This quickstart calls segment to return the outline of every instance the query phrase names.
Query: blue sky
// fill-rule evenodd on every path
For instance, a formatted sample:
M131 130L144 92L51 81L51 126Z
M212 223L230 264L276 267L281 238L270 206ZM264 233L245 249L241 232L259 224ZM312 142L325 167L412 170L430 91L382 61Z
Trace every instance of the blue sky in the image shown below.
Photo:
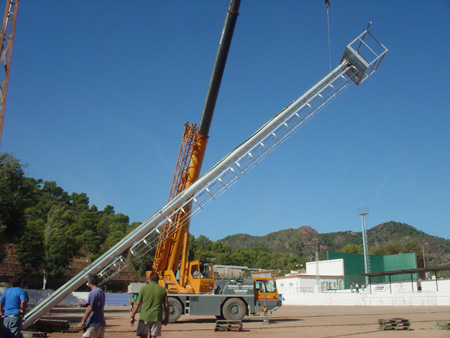
M20 1L1 148L28 164L27 175L56 182L68 192L86 193L99 209L112 204L116 211L130 216L132 221L143 221L166 203L185 122L199 123L228 1L123 1L119 0L77 1L47 0L43 1ZM196 236L203 234L214 241L239 232L260 236L279 230L309 225L321 233L362 229L355 209L368 206L367 228L392 220L406 223L435 236L450 238L450 98L449 40L450 26L450 2L445 0L423 1L331 1L330 15L332 68L336 67L346 46L372 22L371 32L390 49L377 73L359 87L351 87L230 190L193 219L190 231ZM329 71L327 19L323 1L285 1L243 0L218 98L202 172L208 169L291 101L302 94Z

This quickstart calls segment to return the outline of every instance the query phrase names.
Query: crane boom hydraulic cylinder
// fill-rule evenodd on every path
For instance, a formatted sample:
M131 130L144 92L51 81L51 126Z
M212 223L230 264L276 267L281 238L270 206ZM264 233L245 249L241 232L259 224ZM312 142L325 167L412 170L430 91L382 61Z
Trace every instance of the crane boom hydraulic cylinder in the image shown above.
M240 0L231 0L229 6L226 16L220 40L210 81L199 126L199 135L206 137L208 137L210 127L215 107L226 62L234 31L235 26L239 12Z

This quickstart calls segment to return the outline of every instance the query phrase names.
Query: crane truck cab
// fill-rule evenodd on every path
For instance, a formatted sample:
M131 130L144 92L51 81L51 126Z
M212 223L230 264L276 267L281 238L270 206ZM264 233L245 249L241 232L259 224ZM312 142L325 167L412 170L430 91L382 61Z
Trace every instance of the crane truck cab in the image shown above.
M189 280L189 284L194 288L195 293L209 293L213 292L214 288L214 275L213 266L211 262L205 261L200 261L192 261L188 263L188 269L189 273L188 276Z
M175 272L171 270L165 270L160 277L159 284L165 288L168 293L196 293L194 294L203 293L211 293L214 289L214 275L212 262L195 260L187 263L185 269L186 273L180 273L179 269ZM146 277L148 282L151 271L146 271Z

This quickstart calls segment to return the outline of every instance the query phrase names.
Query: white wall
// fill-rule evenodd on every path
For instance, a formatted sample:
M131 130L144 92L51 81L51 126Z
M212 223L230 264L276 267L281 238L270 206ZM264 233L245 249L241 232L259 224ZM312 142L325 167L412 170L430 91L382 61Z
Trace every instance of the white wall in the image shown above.
M389 294L389 293L370 294L366 293L349 293L336 292L328 293L305 293L289 294L283 295L284 299L283 304L288 305L344 305L353 306L357 305L362 306L450 306L450 293L444 294L432 292L422 292L416 293L410 292Z
M412 292L410 291L418 292L417 284L418 283L414 281L411 286L411 282L401 282L392 283L391 286L388 284L375 284L371 285L371 289L372 293L386 292L390 293L392 288L392 293ZM450 293L450 279L445 279L439 280L421 280L421 292L427 292Z
M314 261L306 263L306 275L315 275L318 267L319 271L319 275L338 276L344 276L344 259L335 259L333 260L325 260L316 262Z
M418 290L417 286L417 282L414 281L413 283L409 282L394 282L390 284L390 285L386 283L380 284L374 284L370 285L371 289L366 289L374 294L379 293L396 293L413 292L417 292Z
M316 276L312 275L302 275L297 274L297 275L288 276L275 278L276 280L278 292L283 295L288 294L292 294L302 292L317 292L317 281ZM344 285L344 281L343 277L329 277L319 276L319 289L326 291L328 289L343 289Z
M430 291L434 292L434 291L450 293L450 279L445 279L443 280L439 279L437 280L423 280L421 281L422 291Z
M450 280L438 280L439 291L436 292L435 280L431 281L422 281L422 291L417 291L416 282L413 283L414 291L412 291L411 283L401 283L383 284L372 285L372 293L368 288L358 293L353 293L348 290L338 290L334 292L323 292L317 293L288 291L282 294L284 299L283 304L288 305L328 305L391 306L450 306Z

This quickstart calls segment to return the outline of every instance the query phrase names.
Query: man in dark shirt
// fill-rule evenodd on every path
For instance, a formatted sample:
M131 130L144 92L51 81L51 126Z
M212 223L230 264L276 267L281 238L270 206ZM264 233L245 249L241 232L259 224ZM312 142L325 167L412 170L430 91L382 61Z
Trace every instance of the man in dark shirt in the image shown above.
M83 337L96 338L103 338L106 324L104 316L105 296L103 290L97 287L98 281L98 277L94 274L90 274L88 278L87 286L91 289L88 296L87 308L81 321L77 328L84 330Z

